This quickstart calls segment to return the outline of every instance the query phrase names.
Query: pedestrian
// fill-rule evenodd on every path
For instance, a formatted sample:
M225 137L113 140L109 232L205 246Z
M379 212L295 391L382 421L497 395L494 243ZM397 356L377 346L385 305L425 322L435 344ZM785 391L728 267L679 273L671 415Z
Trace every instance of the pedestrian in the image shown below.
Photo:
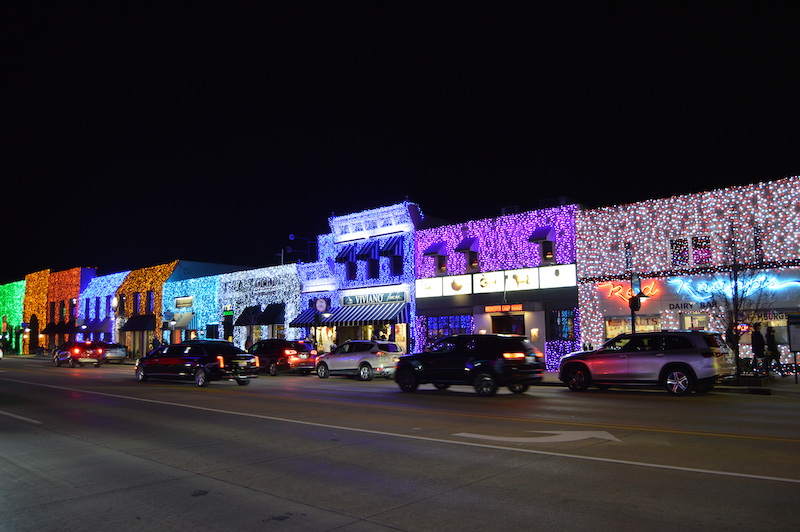
M775 336L775 331L774 327L767 327L767 332L765 336L766 348L766 360L767 372L768 374L773 362L776 364L778 370L780 370L780 355Z
M753 329L751 335L751 344L753 355L753 362L754 374L758 375L758 367L765 364L765 340L763 335L761 332L761 322L757 322L753 324Z

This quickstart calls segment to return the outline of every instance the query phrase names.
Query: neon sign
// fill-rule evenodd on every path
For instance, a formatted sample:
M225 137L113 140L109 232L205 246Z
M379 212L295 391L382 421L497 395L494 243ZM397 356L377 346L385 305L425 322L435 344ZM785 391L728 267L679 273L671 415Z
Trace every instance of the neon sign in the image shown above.
M618 298L626 303L637 294L634 294L632 288L629 283L622 284L611 282L603 283L597 285L599 289L603 289L605 292L605 296L607 299ZM642 283L641 288L642 294L647 297L654 297L662 291L657 286L655 280L652 280L647 283Z
M679 295L685 295L697 301L708 301L717 296L724 296L729 298L733 296L734 282L728 279L697 280L680 278L672 278L667 280L668 284L675 286L675 293ZM776 291L795 286L800 286L800 279L783 281L772 275L760 274L737 282L738 294L742 297L747 297L764 290Z

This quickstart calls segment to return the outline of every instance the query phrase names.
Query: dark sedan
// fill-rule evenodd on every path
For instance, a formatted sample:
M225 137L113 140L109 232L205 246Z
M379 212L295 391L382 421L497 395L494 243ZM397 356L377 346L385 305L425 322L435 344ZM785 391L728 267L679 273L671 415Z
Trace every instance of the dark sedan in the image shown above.
M395 367L395 380L402 391L414 392L419 384L433 383L436 388L442 390L457 384L473 386L477 394L483 396L493 396L500 386L506 386L514 393L524 393L531 384L541 382L545 365L543 356L525 336L493 334L448 336L438 341L426 352L401 356Z
M135 374L138 381L143 382L152 377L164 378L193 379L197 386L206 387L209 381L220 380L234 380L240 385L245 385L258 376L258 358L245 352L228 342L206 340L202 341L189 341L160 347L136 361Z
M93 364L98 367L103 363L103 359L104 351L102 347L92 342L76 341L70 341L59 345L53 352L53 362L55 366L60 366L67 363L70 367L82 366L86 364Z

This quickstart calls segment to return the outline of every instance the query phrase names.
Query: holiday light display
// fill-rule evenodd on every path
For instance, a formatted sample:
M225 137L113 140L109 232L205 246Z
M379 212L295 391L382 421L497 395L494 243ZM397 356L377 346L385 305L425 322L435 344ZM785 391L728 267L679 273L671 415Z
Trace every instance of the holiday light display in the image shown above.
M78 314L85 328L86 339L95 334L107 334L103 339L109 341L115 341L116 330L113 324L115 316L111 303L122 283L130 272L126 271L93 278L81 292L79 298L79 307ZM100 332L101 323L110 325L101 327L105 330Z
M191 313L194 326L199 339L205 339L208 325L220 324L221 320L221 308L219 300L220 275L214 275L197 278L193 278L166 282L163 289L163 300L164 322L173 322L175 316ZM164 331L163 340L167 340L168 331Z
M575 216L578 209L577 204L501 216L496 218L482 219L417 231L415 249L415 263L418 279L434 278L439 272L440 264L435 256L427 256L426 251L436 248L438 255L446 257L446 273L456 276L476 271L485 273L538 267L542 263L544 246L535 235L547 235L546 239L553 243L552 262L556 264L574 264L576 255L575 242ZM548 371L555 369L561 356L578 348L577 340L545 340L545 355ZM414 335L418 340L428 338L428 319L420 318L414 326ZM473 254L456 250L463 242ZM580 325L576 319L571 323L577 332ZM438 319L433 328L439 329Z
M577 258L583 342L596 345L605 339L604 318L600 310L601 286L611 281L629 284L631 272L638 273L643 281L650 279L670 280L670 284L677 285L682 277L695 276L710 284L724 282L713 276L727 273L734 264L746 271L770 271L800 265L800 177L791 177L782 180L646 201L636 204L615 206L579 212L576 218L577 236ZM681 308L660 311L660 327L665 328L681 328ZM720 330L722 319L718 307L710 305L698 311L708 314L709 329Z
M247 307L258 306L263 310L269 304L284 304L284 321L282 325L290 323L301 311L301 290L296 264L289 264L223 274L219 276L218 313L224 308L232 312L234 316L239 316ZM248 327L233 327L234 341L236 345L243 347L247 339ZM301 329L287 327L285 331L287 339L297 339L303 334Z
M0 329L0 337L7 342L6 346L14 351L20 350L20 326L23 320L24 300L26 283L22 280L0 285L0 316L2 319L2 329Z

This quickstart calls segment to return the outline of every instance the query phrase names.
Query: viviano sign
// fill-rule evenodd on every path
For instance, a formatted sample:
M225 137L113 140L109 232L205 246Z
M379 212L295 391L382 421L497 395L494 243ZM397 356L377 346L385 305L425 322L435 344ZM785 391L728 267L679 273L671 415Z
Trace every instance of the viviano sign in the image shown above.
M368 293L342 296L342 306L359 305L406 302L406 293L402 291L398 291L396 292Z

